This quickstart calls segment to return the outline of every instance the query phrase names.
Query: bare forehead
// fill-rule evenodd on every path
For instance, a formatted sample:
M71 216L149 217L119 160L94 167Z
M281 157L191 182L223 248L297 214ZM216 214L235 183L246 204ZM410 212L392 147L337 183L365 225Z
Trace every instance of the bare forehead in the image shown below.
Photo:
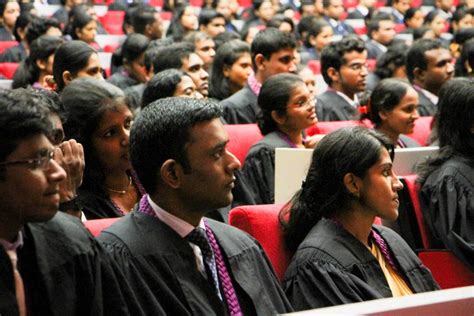
M343 61L347 64L360 63L365 63L367 59L367 51L365 50L361 52L355 51L357 50L354 50L344 53L343 57Z
M219 118L216 118L198 123L189 129L189 134L190 144L198 144L204 148L213 147L221 143L225 143L228 139L228 136Z
M439 48L435 49L429 50L425 52L425 56L428 63L436 63L443 60L449 60L451 59L451 55L449 51L445 48Z

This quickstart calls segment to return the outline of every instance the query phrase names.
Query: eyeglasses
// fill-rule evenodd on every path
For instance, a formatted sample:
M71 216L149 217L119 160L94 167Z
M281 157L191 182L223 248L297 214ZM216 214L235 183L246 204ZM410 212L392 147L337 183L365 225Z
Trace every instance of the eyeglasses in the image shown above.
M0 166L22 165L27 165L32 169L36 169L47 170L49 166L50 162L54 157L54 151L47 151L46 153L37 158L31 159L20 160L14 161L10 161L0 162Z
M357 71L361 71L363 69L368 70L369 67L368 64L364 63L353 63L355 64L346 65L342 65L351 69L352 70Z
M307 101L301 100L300 100L293 104L293 108L294 107L300 108L305 106L308 107L314 107L316 104L316 98L312 97L309 98L305 100Z

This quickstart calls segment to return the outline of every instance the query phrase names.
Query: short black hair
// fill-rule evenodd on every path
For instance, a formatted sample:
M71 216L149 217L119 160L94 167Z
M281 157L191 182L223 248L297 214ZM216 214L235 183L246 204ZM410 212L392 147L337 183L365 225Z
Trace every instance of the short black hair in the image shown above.
M52 128L51 122L49 119L49 109L36 99L27 94L22 93L23 89L11 90L0 89L0 161L4 161L17 147L20 142L36 135L42 134L48 137ZM0 168L0 179L3 178L4 168Z
M294 49L298 46L295 38L293 34L286 33L279 30L275 28L267 28L257 33L251 45L251 49L252 61L255 69L255 58L257 54L262 54L268 61L271 57L271 55L283 49Z
M427 62L425 54L428 51L437 49L445 47L438 41L433 39L422 39L415 41L408 51L406 61L406 71L408 79L412 82L415 78L414 73L415 68L419 68L423 70L427 70Z
M132 11L132 18L131 20L134 31L136 33L144 34L147 25L152 24L155 20L155 13L157 12L155 8L150 6L142 6Z
M321 52L321 71L324 79L327 84L332 85L332 81L326 71L331 67L339 71L340 67L346 63L344 56L347 53L354 51L361 53L367 50L364 43L360 38L353 36L348 36L337 42L332 42L328 45L323 48Z
M211 9L203 9L200 13L199 18L198 16L199 26L203 25L206 26L214 20L214 19L219 18L225 19L224 15L220 13L215 10Z
M190 139L190 129L197 124L217 118L221 117L222 113L222 109L217 103L207 100L199 100L191 98L173 97L155 101L142 110L135 120L130 133L130 155L132 165L145 189L150 194L155 194L157 187L160 169L164 162L169 159L173 159L180 163L186 171L190 171L190 167L185 148Z
M367 23L367 34L369 38L372 38L372 33L379 30L381 21L393 21L393 19L390 14L384 13L378 13L378 14L372 17Z
M172 68L179 69L183 66L183 59L188 59L190 54L194 53L194 45L188 43L182 42L184 43L177 43L164 47L159 48L153 61L153 70L155 74L164 70Z
M25 38L27 43L31 44L34 40L47 33L47 32L52 26L60 30L62 29L58 20L54 18L34 17L28 26L26 32Z
M144 92L143 90L142 102L141 107L142 109L154 101L168 97L172 97L176 90L177 85L181 82L183 76L187 76L187 74L181 70L177 69L168 69L155 74L152 78L146 85Z

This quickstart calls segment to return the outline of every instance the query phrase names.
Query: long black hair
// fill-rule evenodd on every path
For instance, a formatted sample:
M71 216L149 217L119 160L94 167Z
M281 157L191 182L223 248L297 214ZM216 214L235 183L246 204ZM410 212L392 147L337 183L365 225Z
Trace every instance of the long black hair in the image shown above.
M297 75L289 73L283 73L272 76L263 83L258 99L258 103L260 110L257 116L257 122L262 134L265 135L278 129L277 124L271 115L274 110L278 115L282 116L286 114L287 106L294 88L299 84L304 85L304 81Z
M64 127L65 134L67 139L73 138L83 145L84 149L86 166L84 172L83 182L80 189L94 192L103 196L108 196L104 187L105 175L98 156L97 152L92 143L92 136L97 128L102 117L107 110L114 109L120 105L124 105L130 108L127 100L122 90L111 84L105 81L86 77L74 80L63 91L61 95L61 100L65 109L66 120Z
M224 76L224 69L230 69L235 62L244 54L247 53L250 55L250 47L247 43L240 40L233 40L223 44L218 48L215 56L210 74L209 83L209 96L221 100L227 98L231 95L229 78Z
M437 106L436 120L435 129L438 135L440 149L437 155L429 159L420 165L417 171L419 175L418 180L422 185L425 182L428 176L441 165L455 154L463 155L470 158L474 157L474 134L472 130L474 126L474 80L466 78L454 78L443 85L440 91L440 97Z
M380 158L381 150L385 147L390 153L393 161L393 146L388 138L373 129L356 126L340 129L327 135L321 140L313 152L312 159L306 178L302 187L282 210L280 214L280 219L284 229L284 236L287 246L290 250L295 251L311 229L323 218L332 218L343 212L348 211L352 202L356 199L345 187L343 179L347 173L352 173L361 178L365 176L367 172ZM289 215L288 221L283 220Z
M23 87L24 88L37 82L41 73L41 69L37 65L37 61L46 61L50 56L54 54L56 50L63 42L62 38L54 36L44 35L37 38L39 39L34 40L30 47L30 55L23 61L22 61L13 78L12 88L14 89Z

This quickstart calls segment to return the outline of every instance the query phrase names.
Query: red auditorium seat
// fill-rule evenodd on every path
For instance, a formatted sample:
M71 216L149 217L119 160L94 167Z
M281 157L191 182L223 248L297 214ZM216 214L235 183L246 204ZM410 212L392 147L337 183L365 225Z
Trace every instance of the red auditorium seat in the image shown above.
M104 52L113 53L114 53L117 48L120 47L120 43L115 43L113 44L109 44L104 46Z
M444 250L428 250L426 251L422 251L418 253L419 257L424 264L426 266L430 269L435 279L442 289L446 289L474 285L474 273L455 256L450 251Z
M283 280L284 275L291 258L291 253L285 248L282 231L279 220L279 213L282 205L276 204L269 205L264 205L242 206L232 209L229 215L229 221L230 225L234 226L248 233L260 242L274 269L279 280Z
M354 30L357 35L366 35L367 33L367 27L365 26L357 26L359 27L354 27Z
M371 72L375 71L376 65L377 60L375 59L367 59L367 64L369 72Z
M263 138L259 128L258 128L257 124L236 124L234 125L224 125L224 127L227 132L229 136L229 142L226 148L233 154L234 154L241 163L243 165L246 156L251 146Z
M122 25L125 13L124 11L108 11L104 16L100 16L99 19L102 24L106 30L109 34L120 35L124 34L122 29Z
M19 43L16 41L0 41L0 54L2 53L9 48L17 45Z
M418 184L416 183L417 175L408 175L403 177L408 190L413 208L417 221L419 231L423 247L423 248L427 249L431 248L431 235L428 227L425 221L424 222L424 217L423 212L420 205L419 198L418 194L419 190Z
M406 135L416 140L420 145L424 146L428 145L428 141L431 131L432 127L432 123L433 117L429 116L425 117L420 117L415 123L414 133Z
M84 222L83 222L85 226L91 233L94 237L98 236L101 232L103 230L107 228L120 219L120 217L115 217L117 218L106 218L102 219L88 220Z
M314 75L315 74L321 74L321 65L319 60L309 60L307 64L308 68L310 68Z
M406 29L406 25L404 24L397 24L396 23L395 28L396 33L399 33L405 30Z
M8 63L0 63L0 75L6 78L7 79L12 79L19 65L19 63L10 63L6 62Z

